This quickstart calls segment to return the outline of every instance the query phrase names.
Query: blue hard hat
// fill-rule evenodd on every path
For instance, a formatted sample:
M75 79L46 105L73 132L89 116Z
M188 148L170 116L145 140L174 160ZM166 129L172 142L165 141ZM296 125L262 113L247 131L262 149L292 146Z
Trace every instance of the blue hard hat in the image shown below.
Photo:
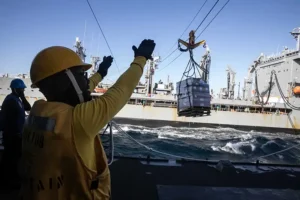
M13 79L11 82L10 87L13 88L17 88L22 89L26 88L26 86L22 80L20 79Z

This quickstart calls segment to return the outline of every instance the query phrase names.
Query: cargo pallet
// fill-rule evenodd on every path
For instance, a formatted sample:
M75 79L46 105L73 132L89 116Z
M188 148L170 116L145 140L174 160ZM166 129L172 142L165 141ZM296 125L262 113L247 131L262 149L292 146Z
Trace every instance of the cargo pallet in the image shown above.
M178 116L185 116L190 117L203 116L205 114L208 116L211 112L211 108L209 107L191 107L193 108L188 108L181 111L178 111Z

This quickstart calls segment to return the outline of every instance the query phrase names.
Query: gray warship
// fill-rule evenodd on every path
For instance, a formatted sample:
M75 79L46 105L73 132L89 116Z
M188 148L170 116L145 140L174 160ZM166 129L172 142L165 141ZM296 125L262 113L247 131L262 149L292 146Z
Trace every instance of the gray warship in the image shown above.
M174 88L173 83L168 80L165 84L161 81L154 83L155 70L159 68L160 57L155 55L153 61L148 61L145 73L145 82L137 85L135 90L128 102L116 116L114 120L118 123L122 123L144 125L152 127L157 126L184 126L195 127L199 126L214 127L225 126L241 129L269 130L274 129L287 132L296 133L300 128L300 52L300 28L295 28L290 33L296 41L296 49L284 48L282 52L267 56L262 54L252 63L248 69L248 74L244 81L244 85L242 89L238 83L238 95L235 94L235 72L229 65L226 70L227 74L227 87L221 88L219 93L215 94L211 90L211 111L209 115L201 116L201 114L196 116L178 116L177 109L177 96L173 92ZM23 79L27 86L31 85L30 77L26 74L21 74L14 76L5 73L0 79L0 104L4 100L5 96L10 93L9 85L12 79L17 77ZM45 97L37 89L27 88L25 92L26 97L31 104L38 99L42 99ZM211 61L210 52L208 45L199 65L203 68L209 71ZM92 94L94 98L98 98L112 85L101 82ZM76 38L76 42L74 46L77 53L84 62L86 58L85 50L78 38ZM98 57L91 57L93 67L92 73L97 70L97 64L101 59Z

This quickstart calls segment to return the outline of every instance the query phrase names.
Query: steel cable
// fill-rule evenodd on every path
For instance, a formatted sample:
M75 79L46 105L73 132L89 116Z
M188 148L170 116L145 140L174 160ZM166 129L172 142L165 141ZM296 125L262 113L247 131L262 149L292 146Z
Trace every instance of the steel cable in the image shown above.
M114 62L118 70L118 71L120 75L120 71L116 61L116 58L114 56L110 46L106 38L104 33L98 20L89 2L89 0L86 0L93 15L96 21L101 32L108 47L111 54L114 59Z

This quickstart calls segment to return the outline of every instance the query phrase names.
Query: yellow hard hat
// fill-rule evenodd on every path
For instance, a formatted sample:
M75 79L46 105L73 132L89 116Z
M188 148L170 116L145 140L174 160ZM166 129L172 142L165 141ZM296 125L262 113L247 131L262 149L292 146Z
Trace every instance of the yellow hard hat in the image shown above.
M37 54L33 61L31 65L30 74L32 85L31 87L36 88L36 83L50 76L67 69L73 67L78 66L82 66L86 70L90 69L92 65L90 64L84 63L76 53L72 50L68 48L60 46L54 46L44 49Z

